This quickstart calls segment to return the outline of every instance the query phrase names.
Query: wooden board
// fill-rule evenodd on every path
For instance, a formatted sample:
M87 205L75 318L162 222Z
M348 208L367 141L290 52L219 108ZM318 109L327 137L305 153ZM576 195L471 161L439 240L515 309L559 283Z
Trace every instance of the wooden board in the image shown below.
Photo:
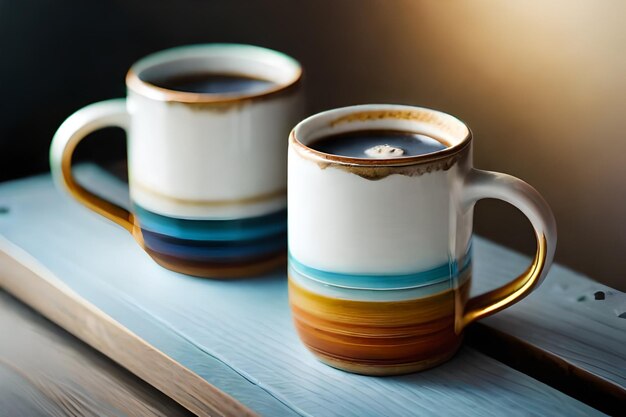
M218 394L222 392L231 408L222 413L233 416L246 409L265 415L332 415L353 416L376 415L502 415L595 415L597 411L535 380L469 348L465 348L449 363L427 372L400 377L374 378L348 374L320 364L299 342L290 321L284 271L254 279L231 282L202 280L169 272L155 265L122 230L62 197L52 186L47 176L0 185L0 204L9 210L0 217L0 231L5 237L0 246L5 255L0 257L0 285L196 413L206 415L213 409L203 408L205 401L219 410ZM93 167L84 167L83 173L96 188L123 194L122 187ZM476 257L481 258L482 240L476 240ZM194 376L203 380L205 384L200 390ZM108 343L101 343L103 330ZM116 338L125 336L121 344Z
M0 416L63 416L70 415L93 416L135 416L178 417L192 415L188 411L163 394L111 361L0 289L0 379Z

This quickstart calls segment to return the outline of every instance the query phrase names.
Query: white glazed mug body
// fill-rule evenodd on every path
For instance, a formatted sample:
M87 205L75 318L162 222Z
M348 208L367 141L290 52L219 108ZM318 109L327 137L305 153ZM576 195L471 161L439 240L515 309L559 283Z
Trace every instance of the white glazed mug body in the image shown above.
M288 56L260 47L230 44L209 44L180 47L159 52L142 59L132 66L126 78L128 99L98 103L77 112L59 129L51 149L51 164L58 180L72 192L70 173L63 170L63 159L71 158L71 149L88 131L109 124L118 125L127 130L129 182L132 207L127 224L117 216L101 213L130 230L138 241L155 260L167 268L194 275L222 278L254 274L280 263L284 256L286 244L286 134L302 114L298 85L301 77L301 66ZM251 93L221 94L194 93L161 88L156 80L178 75L200 73L229 74L272 82L267 89ZM82 193L71 192L80 202L89 203ZM102 207L90 207L100 212Z
M332 110L307 118L292 131L288 158L288 218L290 301L297 329L303 341L319 358L335 367L366 374L395 374L424 369L448 359L460 345L462 329L468 322L503 308L527 293L544 278L552 258L556 234L551 213L536 191L518 179L506 186L497 185L498 180L472 168L471 132L461 121L445 113L417 107L392 105L363 105ZM525 276L519 277L514 288L502 288L502 294L488 294L468 301L471 272L471 246L473 205L476 199L490 196L504 199L518 206L528 215L536 229L539 247L536 259L541 265ZM423 134L436 138L446 146L444 150L420 156L379 160L344 157L322 153L307 146L316 139L335 134L361 130L389 130ZM473 194L477 187L487 186L489 193ZM551 239L547 250L541 239L547 236ZM530 284L520 291L521 283ZM495 191L506 189L501 196Z

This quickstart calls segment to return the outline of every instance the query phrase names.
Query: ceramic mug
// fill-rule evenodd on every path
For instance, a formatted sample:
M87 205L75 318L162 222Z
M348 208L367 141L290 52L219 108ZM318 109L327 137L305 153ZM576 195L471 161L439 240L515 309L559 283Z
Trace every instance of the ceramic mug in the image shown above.
M322 112L301 122L291 131L288 160L289 298L295 325L302 341L318 358L331 366L352 372L373 375L401 374L432 367L450 358L460 346L463 330L469 323L508 307L530 293L545 277L552 261L556 243L556 226L552 212L538 192L523 181L508 175L474 169L472 165L472 135L465 123L445 113L418 107L391 105L361 105ZM536 255L528 269L505 286L469 299L472 258L471 252L473 208L476 201L483 198L501 199L519 208L530 219L537 241ZM307 146L316 138L360 130L390 130L424 134L436 138L447 147L442 150L424 155L387 159L360 159L322 153Z
M256 46L231 44L208 44L173 48L147 56L133 65L126 76L127 98L104 101L87 106L69 117L59 128L51 144L50 161L54 179L78 201L126 229L155 261L169 269L191 275L220 278L257 274L284 262L286 257L286 164L288 132L301 117L299 87L302 72L299 62L281 53ZM75 147L90 132L107 126L119 126L127 131L129 185L132 209L128 211L90 192L77 183L72 173L71 162ZM259 92L225 94L201 93L169 89L155 84L155 79L197 73L232 74L272 82L271 86Z

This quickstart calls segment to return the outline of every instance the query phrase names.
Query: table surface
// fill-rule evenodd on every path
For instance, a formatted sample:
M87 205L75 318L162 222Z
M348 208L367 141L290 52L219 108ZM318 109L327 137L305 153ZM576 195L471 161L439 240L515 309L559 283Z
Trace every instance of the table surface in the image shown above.
M299 342L290 321L284 271L249 280L225 281L203 280L166 271L153 263L128 234L56 192L47 175L0 184L0 205L7 208L0 217L0 285L47 317L198 415L358 415L502 415L591 415L618 410L626 400L626 296L557 265L539 290L513 307L486 320L470 329L468 343L450 362L432 370L402 377L374 378L345 373L320 364ZM529 261L526 257L476 237L475 242L475 291L495 287L523 270ZM123 203L126 193L123 184L92 165L80 168L82 181Z
M88 416L131 416L136 415L162 417L180 417L194 415L151 386L42 316L4 291L0 290L0 342L0 415L37 417L73 415Z

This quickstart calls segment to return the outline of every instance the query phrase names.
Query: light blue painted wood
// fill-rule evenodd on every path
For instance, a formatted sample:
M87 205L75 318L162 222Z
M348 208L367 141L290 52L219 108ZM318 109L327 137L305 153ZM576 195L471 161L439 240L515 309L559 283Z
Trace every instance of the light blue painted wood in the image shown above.
M589 279L560 265L554 265L545 281L539 289L521 302L497 314L482 321L482 323L516 337L544 351L550 352L573 366L601 378L623 393L626 389L626 294ZM502 284L524 270L529 264L529 258L483 239L478 239L479 260L475 263L473 293L480 293ZM595 292L602 292L605 298L596 300Z
M54 190L48 175L0 185L0 206L7 206L10 211L0 217L0 233L30 254L79 294L147 341L219 388L261 414L271 416L289 415L338 416L475 415L597 415L597 411L539 382L465 347L451 362L427 372L399 377L375 378L344 373L319 363L299 342L289 315L285 275L283 271L254 279L231 281L212 281L185 276L161 269L139 248L128 233L64 197ZM125 188L92 167L82 167L83 178L98 189L110 190L124 201ZM481 257L483 241L477 240L476 257Z

